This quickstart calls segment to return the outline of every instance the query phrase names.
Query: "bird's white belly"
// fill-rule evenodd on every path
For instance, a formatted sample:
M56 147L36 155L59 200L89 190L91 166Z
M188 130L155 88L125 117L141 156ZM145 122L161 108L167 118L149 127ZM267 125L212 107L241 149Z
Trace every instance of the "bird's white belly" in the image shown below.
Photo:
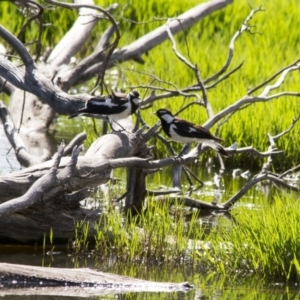
M176 125L171 125L170 127L170 131L171 139L174 141L184 143L190 143L194 141L196 141L196 139L191 138L182 136L177 134L174 130L173 127Z
M131 114L131 109L130 105L127 105L126 109L121 113L119 114L113 114L108 116L110 121L115 121L126 118Z

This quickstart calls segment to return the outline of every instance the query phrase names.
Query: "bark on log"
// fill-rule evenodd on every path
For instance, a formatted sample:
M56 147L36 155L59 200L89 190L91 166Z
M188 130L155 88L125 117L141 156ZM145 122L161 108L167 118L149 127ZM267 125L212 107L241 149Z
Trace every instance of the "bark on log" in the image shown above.
M87 268L79 269L71 269L49 268L10 264L4 263L0 263L0 283L1 287L0 296L11 294L36 295L46 294L55 295L80 296L95 295L110 294L118 292L162 292L187 291L194 287L186 282L182 283L178 283L156 282L144 280L92 270ZM6 286L10 288L5 289Z
M91 193L92 188L107 182L111 176L111 171L114 166L111 162L115 159L119 159L118 167L123 165L122 158L131 157L141 152L145 145L147 133L143 135L141 130L135 133L117 132L103 136L93 143L84 156L75 158L62 157L59 162L50 161L4 176L0 177L0 189L3 191L0 196L0 239L8 238L23 242L41 241L45 235L49 234L52 227L56 240L73 238L74 232L74 221L83 222L89 222L90 228L89 239L93 239L95 233L94 226L99 218L99 210L91 211L80 207L79 201L86 197L89 189ZM81 192L84 197L80 199L77 194ZM139 201L144 201L144 197L139 197ZM60 155L64 152L62 148Z

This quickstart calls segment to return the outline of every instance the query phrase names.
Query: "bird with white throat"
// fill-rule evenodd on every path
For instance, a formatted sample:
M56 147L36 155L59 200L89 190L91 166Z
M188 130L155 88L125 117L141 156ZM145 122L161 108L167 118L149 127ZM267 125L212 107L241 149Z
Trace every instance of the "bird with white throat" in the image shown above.
M73 118L80 115L89 117L106 116L108 120L111 124L116 123L121 120L126 118L135 113L139 106L139 93L136 91L131 91L128 95L118 92L113 92L111 95L94 97L86 101L85 107L77 111L68 118Z
M190 142L204 143L216 151L223 156L228 157L229 153L218 143L223 141L222 139L210 133L210 131L205 128L192 123L174 116L168 109L159 109L156 113L157 117L161 120L161 124L162 128L166 135L170 137L173 141L183 143L192 143Z

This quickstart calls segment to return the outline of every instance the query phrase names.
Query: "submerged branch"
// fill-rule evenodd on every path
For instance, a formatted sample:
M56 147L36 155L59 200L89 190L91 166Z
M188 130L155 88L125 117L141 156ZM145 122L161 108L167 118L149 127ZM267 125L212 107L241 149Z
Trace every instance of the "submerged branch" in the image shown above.
M293 191L300 192L300 189L296 187L290 185L283 180L275 174L270 173L266 173L264 174L260 174L253 178L239 190L236 194L223 204L224 208L229 209L246 193L249 189L259 182L266 180L268 180L272 182L274 182L288 189Z

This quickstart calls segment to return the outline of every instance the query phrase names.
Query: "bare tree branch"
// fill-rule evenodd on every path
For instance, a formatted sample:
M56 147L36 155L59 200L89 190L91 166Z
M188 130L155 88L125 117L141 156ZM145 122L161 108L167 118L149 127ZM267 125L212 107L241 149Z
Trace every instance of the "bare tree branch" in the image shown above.
M300 165L297 165L297 166L290 169L286 171L279 175L280 178L283 178L287 176L292 173L298 172L300 169Z
M93 29L100 19L105 16L112 22L115 31L116 29L119 36L118 28L114 20L110 14L110 12L116 9L117 5L115 4L105 9L95 5L93 5L94 1L90 0L80 4L74 4L66 3L59 1L45 1L56 6L60 6L71 9L79 9L79 16L69 31L60 41L53 50L50 55L47 61L49 63L54 67L69 63L71 57L77 53L81 48L84 43L88 40ZM93 14L97 11L102 13L98 15Z
M254 88L248 91L248 95L254 94L253 93L267 84L273 80L279 75L286 70L291 68L292 67L297 66L297 65L300 61L300 59L297 59L296 61L289 65L283 68L277 72L268 79L260 84Z
M272 85L266 86L262 93L261 92L260 97L266 97L270 92L271 91L280 87L283 83L286 77L289 72L298 71L300 70L300 64L295 65L297 66L293 66L284 70L278 80Z
M140 57L145 53L149 51L156 46L160 44L168 38L168 36L165 29L165 25L163 25L158 28L138 39L127 46L115 51L112 56L107 67L111 67L113 65L118 62L122 62L128 60L140 60ZM180 24L175 20L171 22L170 27L171 31L173 35L191 26L206 16L210 14L214 11L221 9L231 3L232 3L232 0L213 0L208 2L200 4L197 6L192 8L186 12L180 15L176 19L180 19ZM83 75L85 79L92 78L96 72L102 64L102 62L100 62L89 68ZM69 81L71 85L79 83L76 78L72 78L72 74L70 73L65 77L65 81Z
M87 137L87 134L85 133L79 133L79 134L75 136L65 148L64 151L64 156L68 155L72 153L74 147L76 146L78 147L82 145L84 141Z
M247 95L226 108L219 112L212 118L206 121L203 125L203 127L208 128L212 127L215 124L220 120L230 114L231 116L244 106L248 104L252 104L258 102L266 102L278 98L285 96L291 96L300 97L300 92L282 92L268 96L267 96L270 91L279 87L283 82L286 76L291 72L296 71L300 69L300 65L296 65L289 68L285 69L280 77L275 84L265 87L264 91L258 96L252 96Z
M32 205L39 200L40 200L45 190L54 185L56 181L56 174L65 146L61 145L57 155L54 160L53 165L49 172L37 180L31 187L26 194L20 197L10 201L0 204L0 216L6 214L10 214L17 211L24 209Z
M41 52L42 45L41 40L43 30L43 26L42 15L44 11L42 6L38 3L35 1L31 1L29 0L21 2L12 0L12 2L19 6L20 4L25 6L26 7L28 5L31 15L22 27L18 35L17 36L18 39L24 43L25 39L25 33L26 31L36 18L38 21L37 23L39 27L38 34L38 40L36 41L38 45L35 53L35 57L36 61L39 59ZM35 12L37 13L32 13Z
M249 31L250 27L248 25L249 22L257 12L262 11L261 7L257 8L259 9L252 9L252 10L249 15L244 21L242 25L232 38L229 45L229 50L227 59L225 63L221 69L216 73L210 77L204 80L204 84L208 84L210 82L215 80L227 70L231 63L233 58L234 50L235 43L237 39L243 32L248 31ZM234 69L236 70L232 70L232 72L236 71L238 68Z

